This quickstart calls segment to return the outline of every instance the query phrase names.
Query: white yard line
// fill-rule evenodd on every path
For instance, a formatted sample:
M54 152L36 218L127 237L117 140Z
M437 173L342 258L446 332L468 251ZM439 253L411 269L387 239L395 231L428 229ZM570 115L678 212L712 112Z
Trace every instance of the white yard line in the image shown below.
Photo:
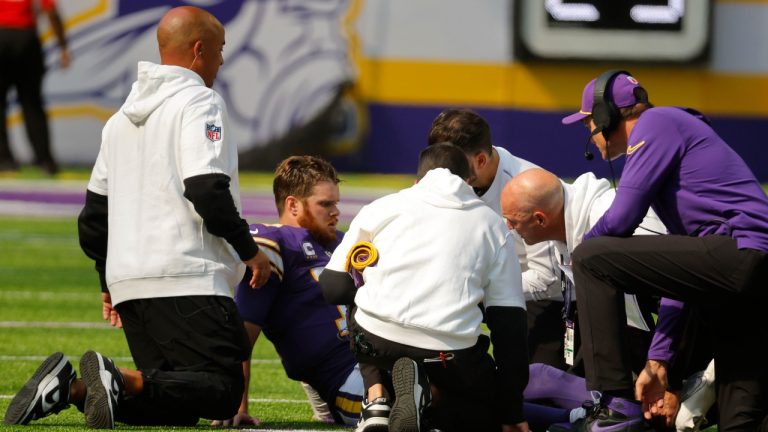
M55 322L47 321L0 321L0 328L53 328L96 329L111 329L115 328L106 323L94 322ZM0 355L0 361L44 361L48 356L26 356ZM280 359L251 359L252 364L280 364ZM114 360L128 362L132 361L132 357L110 357ZM76 360L79 358L75 357L71 360Z
M36 291L32 290L28 291L16 290L0 290L0 299L13 299L46 300L58 299L85 301L89 301L100 302L100 292L97 288L87 292L59 291Z
M5 361L9 362L16 361L37 362L41 362L49 356L25 355L0 355L0 361ZM114 357L110 356L111 359L120 362L131 362L133 358L129 357ZM70 361L75 361L79 360L79 357L75 357L69 356Z
M258 398L249 398L249 402L258 403L267 403L290 404L309 404L309 401L306 399L302 400L284 399L259 398ZM10 394L0 394L0 399L11 399L16 395Z
M54 322L32 321L0 321L0 328L57 328L61 329L65 328L72 329L112 329L113 327L106 323L96 322Z
M49 356L23 355L0 355L0 361L24 361L41 362ZM280 364L280 359L252 359L251 364ZM110 356L111 359L120 362L131 362L134 360L130 357L116 357ZM70 360L76 362L80 359L78 357L69 356Z

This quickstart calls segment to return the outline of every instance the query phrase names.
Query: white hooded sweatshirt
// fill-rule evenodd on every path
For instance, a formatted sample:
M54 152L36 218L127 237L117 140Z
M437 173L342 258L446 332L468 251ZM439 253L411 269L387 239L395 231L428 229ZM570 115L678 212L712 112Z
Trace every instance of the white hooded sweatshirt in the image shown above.
M195 295L214 295L231 296L232 289L243 276L245 268L232 247L223 238L208 234L201 218L184 195L184 179L203 174L225 174L231 178L230 188L236 207L240 210L236 147L228 135L226 104L214 90L207 88L199 75L185 68L140 62L138 66L138 78L122 108L109 119L102 132L102 142L88 187L90 191L108 197L108 241L106 277L113 304L135 299Z
M363 328L388 340L425 349L440 350L464 349L474 345L481 331L482 314L477 304L483 302L486 307L494 306L525 307L522 291L520 269L511 234L497 214L482 202L465 182L445 169L439 168L430 171L414 186L376 200L360 210L326 268L344 273L348 253L357 241L371 241L379 253L378 264L363 271L364 285L356 292L355 303L358 308L354 318Z

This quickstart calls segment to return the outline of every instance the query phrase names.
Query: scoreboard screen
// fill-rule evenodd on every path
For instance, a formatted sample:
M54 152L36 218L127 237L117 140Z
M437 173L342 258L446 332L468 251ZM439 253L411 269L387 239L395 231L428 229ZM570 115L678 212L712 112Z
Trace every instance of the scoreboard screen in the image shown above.
M690 62L701 59L707 54L711 29L712 1L706 0L517 0L514 26L518 50L521 58L560 60L572 59L579 60L613 61Z

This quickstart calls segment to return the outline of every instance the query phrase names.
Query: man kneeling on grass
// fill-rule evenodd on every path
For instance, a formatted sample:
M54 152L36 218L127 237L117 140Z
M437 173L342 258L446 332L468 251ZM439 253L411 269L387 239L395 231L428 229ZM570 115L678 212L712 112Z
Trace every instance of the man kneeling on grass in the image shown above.
M526 344L526 318L520 268L511 234L497 214L480 200L465 180L471 175L467 158L457 146L446 143L428 146L420 155L417 185L382 198L366 206L358 213L319 279L327 300L337 304L355 304L356 310L350 320L351 346L361 366L366 389L370 389L383 374L369 374L366 364L391 373L394 396L387 430L413 432L434 428L445 431L499 431L504 424L506 430L529 431L523 416L523 392L528 380L528 362ZM362 286L356 290L353 278L347 271L348 254L358 242L370 242L378 251L378 262L364 270ZM494 359L488 353L489 339L481 334L482 310L478 306L483 302L494 348ZM373 404L375 396L369 390L367 398Z

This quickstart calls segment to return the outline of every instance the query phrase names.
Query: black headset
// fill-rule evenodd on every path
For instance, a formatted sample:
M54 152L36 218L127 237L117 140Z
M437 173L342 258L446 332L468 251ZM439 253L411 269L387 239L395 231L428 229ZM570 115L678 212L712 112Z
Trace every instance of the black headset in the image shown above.
M631 76L629 72L623 70L614 69L603 72L596 80L593 98L592 117L596 127L596 132L601 132L606 139L608 139L608 134L616 128L619 122L620 118L619 110L614 103L613 96L610 92L610 87L618 75L622 73Z

